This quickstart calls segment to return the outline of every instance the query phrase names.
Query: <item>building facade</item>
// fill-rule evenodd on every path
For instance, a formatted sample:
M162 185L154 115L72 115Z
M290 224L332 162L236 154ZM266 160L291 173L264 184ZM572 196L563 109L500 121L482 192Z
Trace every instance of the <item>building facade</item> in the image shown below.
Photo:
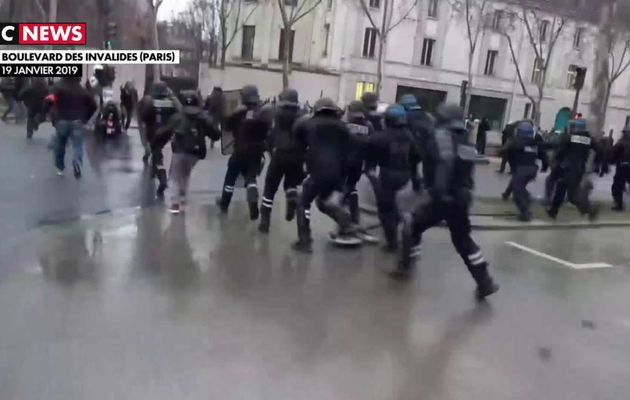
M385 50L381 98L385 102L394 102L404 93L415 93L425 109L433 110L442 101L460 102L462 81L468 80L468 38L465 19L449 0L392 0L393 22L411 6L411 12L389 33ZM313 101L321 95L332 97L342 105L375 88L379 41L358 0L324 0L294 26L292 57L294 69L290 79L290 85L301 91L303 100ZM532 116L532 102L523 94L506 35L510 35L512 46L528 92L537 97L536 79L541 78L535 55L524 24L517 18L507 17L521 8L506 2L489 2L472 64L473 78L470 112L475 118L488 117L496 130L509 121ZM226 54L228 65L225 70L201 69L200 80L202 86L223 86L227 91L247 83L258 83L264 96L275 96L281 89L281 53L282 19L276 2L258 2L246 0L240 15L250 16L238 21L236 35ZM588 69L577 109L588 118L594 80L597 26L588 18L598 14L591 10L582 14L573 12L562 29L548 64L541 107L541 129L561 128L568 117L576 95L573 87L577 67ZM630 118L630 71L625 71L615 82L612 89L604 128L619 132ZM539 20L535 28L542 42L551 40L553 28L550 23L555 15L566 15L563 9L537 10ZM366 0L374 21L380 25L384 0ZM586 4L577 0L567 0L570 11ZM283 0L288 4L296 4L295 0Z

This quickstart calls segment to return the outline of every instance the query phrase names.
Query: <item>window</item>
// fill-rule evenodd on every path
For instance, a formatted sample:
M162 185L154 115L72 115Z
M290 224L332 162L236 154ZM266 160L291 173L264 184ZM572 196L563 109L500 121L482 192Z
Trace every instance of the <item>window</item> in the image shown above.
M541 84L542 82L543 77L544 65L545 63L543 59L539 58L535 60L532 72L531 82L537 84Z
M486 62L484 72L485 75L494 75L495 71L495 63L498 56L498 51L494 50L488 50L487 55Z
M578 51L581 47L582 36L583 34L584 28L578 27L575 32L573 41L573 45L574 49L578 49Z
M532 103L527 103L525 106L524 114L523 115L523 119L529 119L531 115L532 105Z
M324 47L322 52L322 56L324 56L324 57L328 55L328 47L330 28L330 24L328 23L327 22L324 26Z
M327 7L328 10L332 10L333 4L333 0L328 0Z
M428 12L427 14L429 18L432 18L437 19L438 17L438 1L440 0L429 0L428 3Z
M372 28L366 28L365 30L362 56L368 58L374 58L375 54L375 50L377 39L377 33L376 29Z
M285 30L281 29L280 37L279 50L279 54L278 59L280 60L284 60L284 54ZM293 51L294 43L295 31L291 29L290 33L289 42L289 62L293 61L292 60Z
M380 0L369 0L369 7L372 8L379 8L380 6Z
M432 65L432 55L434 47L435 41L434 39L424 39L421 60L421 65L430 66Z
M253 54L255 35L255 26L251 25L244 25L243 28L242 46L241 55L242 60L253 60Z
M503 10L495 10L493 16L492 25L492 29L495 30L499 30L501 27L501 23L503 16Z
M374 83L371 82L359 81L356 86L356 90L355 97L356 100L360 100L362 96L364 93L373 92L375 91L375 87Z
M545 20L542 20L539 27L539 34L540 42L542 43L546 41L548 28L549 26L549 21Z
M297 0L284 0L284 4L287 6L291 6L293 7L297 6Z

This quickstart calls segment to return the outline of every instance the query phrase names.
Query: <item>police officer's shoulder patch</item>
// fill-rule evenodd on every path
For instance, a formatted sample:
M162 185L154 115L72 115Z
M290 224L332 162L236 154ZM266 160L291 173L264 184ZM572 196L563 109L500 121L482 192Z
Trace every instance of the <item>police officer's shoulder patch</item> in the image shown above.
M585 145L591 145L591 138L587 136L575 135L571 135L570 140L573 143Z
M358 135L368 135L369 131L369 130L368 126L358 124L350 123L346 125L351 134Z

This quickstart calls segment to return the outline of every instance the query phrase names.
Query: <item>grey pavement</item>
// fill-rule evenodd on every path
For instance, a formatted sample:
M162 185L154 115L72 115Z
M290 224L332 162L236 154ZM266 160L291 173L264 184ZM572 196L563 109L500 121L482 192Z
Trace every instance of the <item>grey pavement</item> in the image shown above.
M216 149L196 168L191 185L191 205L183 215L173 216L156 200L140 159L141 148L135 131L127 142L91 145L84 179L56 176L46 144L50 129L45 127L30 144L14 126L0 125L0 322L0 400L169 399L494 399L625 399L630 391L630 312L630 257L627 228L608 227L595 230L569 229L475 231L475 235L502 289L484 304L475 303L472 279L451 245L448 231L437 227L425 235L423 256L414 281L392 282L382 270L395 264L395 257L383 253L378 246L350 250L331 247L325 237L333 224L316 211L313 215L314 254L296 254L289 248L296 235L295 224L283 221L283 197L279 195L270 235L259 235L239 192L228 215L221 215L211 201L220 188L226 160ZM497 177L488 166L488 179Z
M476 236L502 288L487 304L476 305L472 295L473 284L443 229L430 230L425 239L425 252L415 280L407 283L391 281L380 269L395 262L375 246L349 251L328 246L324 237L331 225L314 213L315 252L312 256L295 254L288 248L296 229L275 214L271 236L258 235L242 203L236 203L229 216L220 216L215 206L194 206L184 215L172 217L159 206L39 228L29 236L29 241L0 253L0 321L0 398L9 400L136 399L500 399L623 399L630 390L630 315L627 308L630 285L626 230L609 230L595 237L586 231L478 232ZM508 240L577 263L608 262L612 268L577 270L505 245Z

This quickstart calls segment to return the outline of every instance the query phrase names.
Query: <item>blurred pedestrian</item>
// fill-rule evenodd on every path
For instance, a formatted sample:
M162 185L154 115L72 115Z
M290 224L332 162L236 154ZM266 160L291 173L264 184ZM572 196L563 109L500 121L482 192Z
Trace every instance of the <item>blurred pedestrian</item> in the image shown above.
M18 94L18 99L24 102L27 109L27 137L28 139L32 138L34 131L38 130L39 124L45 120L44 107L44 100L49 93L48 86L44 78L31 78Z
M504 128L502 132L501 139L501 143L503 149L512 138L516 127L519 121L514 121L507 124ZM508 163L508 158L504 153L501 157L501 164L499 170L495 171L498 173L504 173L506 166ZM512 168L510 165L510 174L512 170Z
M204 109L209 113L212 119L215 124L215 129L221 130L223 122L225 110L225 100L222 88L215 86L212 91L210 95L206 99L204 105ZM211 148L215 148L214 147L215 140L211 140Z
M479 155L485 155L486 143L487 137L487 133L491 128L490 124L488 119L484 117L479 124L476 141L476 148Z
M53 90L55 97L55 106L57 115L55 149L55 165L57 169L57 174L62 175L65 169L65 151L68 140L72 143L73 149L73 169L75 178L79 179L82 175L83 143L86 122L90 119L97 109L97 106L93 98L80 83L80 78L70 77L63 77L55 86Z

